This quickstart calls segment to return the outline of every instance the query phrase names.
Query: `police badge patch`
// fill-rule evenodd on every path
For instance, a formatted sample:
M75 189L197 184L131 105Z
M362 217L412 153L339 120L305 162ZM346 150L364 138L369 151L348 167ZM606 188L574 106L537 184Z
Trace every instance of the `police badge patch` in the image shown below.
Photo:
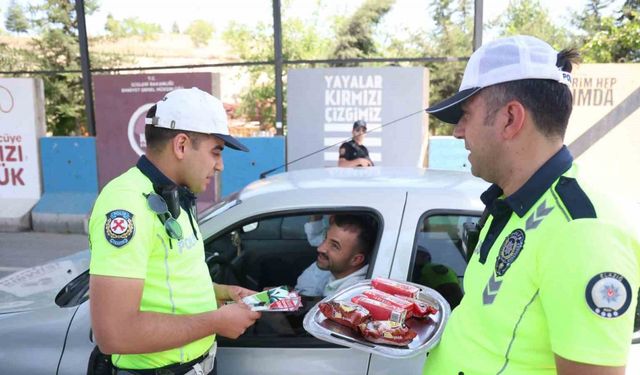
M105 225L105 237L109 243L116 247L121 247L127 244L131 239L135 233L135 229L133 221L133 214L125 210L115 210L106 214L107 219Z
M497 259L496 258L495 271L497 276L503 276L519 255L524 245L525 239L525 232L520 229L516 229L509 234L501 246Z
M593 277L587 285L585 295L586 300L589 307L593 312L604 318L615 318L620 316L626 312L630 305L632 297L632 293L630 285L624 276L614 272L603 272Z

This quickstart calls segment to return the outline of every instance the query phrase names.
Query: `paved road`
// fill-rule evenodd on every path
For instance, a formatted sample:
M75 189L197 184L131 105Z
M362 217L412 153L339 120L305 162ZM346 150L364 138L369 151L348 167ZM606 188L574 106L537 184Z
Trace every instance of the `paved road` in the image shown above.
M63 234L32 232L4 233L0 232L0 278L18 270L46 263L51 260L77 252L88 248L88 240L86 235L70 234Z

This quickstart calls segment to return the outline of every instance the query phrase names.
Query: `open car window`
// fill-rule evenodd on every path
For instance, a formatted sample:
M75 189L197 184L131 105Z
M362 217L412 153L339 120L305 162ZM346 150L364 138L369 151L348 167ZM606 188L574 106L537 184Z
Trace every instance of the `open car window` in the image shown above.
M413 261L410 270L409 280L429 287L437 291L444 296L453 308L459 304L463 294L462 282L467 263L463 243L463 224L470 222L476 223L481 215L467 212L428 212L423 215L418 225L413 253Z
M328 228L328 216L334 212L306 212L278 214L248 219L232 226L220 235L205 241L206 258L213 281L222 284L239 285L257 291L276 286L287 286L293 289L296 285L298 277L309 267L315 263L317 256L317 248L309 242L304 225L310 221L311 216L318 216L313 219L324 221ZM336 346L316 339L304 331L302 324L305 313L324 297L302 296L303 307L295 312L264 312L261 319L237 340L229 340L222 337L218 338L220 346L247 347L332 347ZM375 218L378 223L377 244L381 230L381 222L374 213L349 211L349 213L368 215ZM371 259L375 259L376 244Z

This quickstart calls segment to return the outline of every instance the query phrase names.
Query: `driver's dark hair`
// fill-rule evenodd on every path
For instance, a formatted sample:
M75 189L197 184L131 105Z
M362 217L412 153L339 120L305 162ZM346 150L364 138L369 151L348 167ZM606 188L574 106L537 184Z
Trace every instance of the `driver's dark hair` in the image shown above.
M378 230L377 221L372 216L364 214L334 214L330 223L337 225L339 228L351 231L358 231L357 244L357 250L365 255L365 264L368 264L375 244Z
M511 100L517 100L531 113L536 127L545 137L560 137L564 139L569 118L572 111L572 94L569 86L552 80L536 79L524 79L522 80L512 81L489 86L481 91L487 105L487 112L493 115L503 106ZM579 60L579 54L576 49L571 48L560 51L557 56L556 66L563 71L570 73L573 67Z
M162 150L168 142L180 133L186 134L190 138L194 148L198 148L200 141L204 135L199 133L190 131L169 129L150 125L145 125L145 137L147 150L154 152L158 152ZM146 115L147 118L151 118L155 116L157 108L154 104L148 111Z

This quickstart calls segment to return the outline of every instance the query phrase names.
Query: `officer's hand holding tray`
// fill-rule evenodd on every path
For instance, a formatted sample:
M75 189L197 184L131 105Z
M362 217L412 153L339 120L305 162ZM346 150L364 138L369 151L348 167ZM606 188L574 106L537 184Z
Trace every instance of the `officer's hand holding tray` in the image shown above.
M433 289L415 283L379 278L364 280L329 297L325 298L313 307L306 315L304 321L304 329L318 339L391 358L406 358L425 353L438 342L450 313L450 307L446 299Z

